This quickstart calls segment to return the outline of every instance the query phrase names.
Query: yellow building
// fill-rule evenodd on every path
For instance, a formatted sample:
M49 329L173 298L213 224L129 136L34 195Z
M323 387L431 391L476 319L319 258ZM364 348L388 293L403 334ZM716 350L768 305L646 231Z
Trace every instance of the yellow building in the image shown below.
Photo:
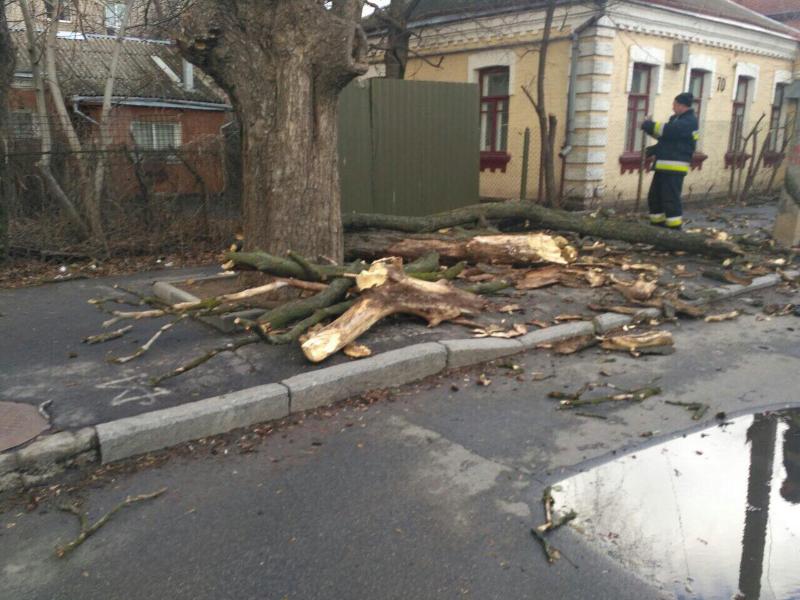
M767 140L756 185L765 189L780 163L786 144L787 121L795 109L785 92L792 81L800 77L799 32L727 0L619 0L578 2L559 0L553 23L545 73L547 112L556 116L556 178L564 197L580 207L631 201L638 196L642 135L638 128L646 114L664 122L670 115L673 98L682 91L692 90L701 126L701 142L684 186L684 197L690 200L727 194L733 162L753 154L752 137L744 149L742 140L760 120L756 157ZM480 85L481 153L481 196L499 198L519 198L522 171L524 130L531 128L527 198L536 198L540 192L539 126L534 106L523 88L535 98L540 45L545 21L545 0L422 0L408 25L413 30L406 79L474 83ZM645 197L650 173L642 180Z

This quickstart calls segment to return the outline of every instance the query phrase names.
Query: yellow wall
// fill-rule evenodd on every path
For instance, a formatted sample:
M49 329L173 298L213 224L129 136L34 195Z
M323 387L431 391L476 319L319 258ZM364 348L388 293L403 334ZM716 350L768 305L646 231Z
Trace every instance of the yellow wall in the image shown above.
M523 85L536 97L536 76L538 69L538 44L532 39L510 42L504 39L504 46L515 55L514 77L514 89L510 89L508 144L508 153L512 156L505 172L482 171L480 179L480 193L482 197L497 198L519 198L521 180L524 132L526 127L531 128L531 141L529 154L527 198L536 198L538 193L540 150L538 118L532 104L521 89ZM560 149L564 139L566 123L566 96L568 84L570 41L563 39L553 41L548 52L546 76L547 81L545 101L548 112L556 115L558 120L555 153ZM469 56L473 51L465 50L438 56L428 56L426 61L416 58L409 61L406 73L406 79L451 82L469 81ZM556 183L560 176L561 166L557 159L556 166ZM476 105L476 120L480 117Z

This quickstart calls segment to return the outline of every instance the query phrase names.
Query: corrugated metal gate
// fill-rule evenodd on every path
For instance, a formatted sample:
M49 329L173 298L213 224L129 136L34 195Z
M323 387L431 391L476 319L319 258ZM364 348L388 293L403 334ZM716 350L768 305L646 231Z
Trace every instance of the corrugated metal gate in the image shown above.
M343 212L370 212L413 216L430 214L472 204L478 202L479 150L478 90L475 84L427 82L381 79L376 78L351 84L340 96L339 125L339 151Z

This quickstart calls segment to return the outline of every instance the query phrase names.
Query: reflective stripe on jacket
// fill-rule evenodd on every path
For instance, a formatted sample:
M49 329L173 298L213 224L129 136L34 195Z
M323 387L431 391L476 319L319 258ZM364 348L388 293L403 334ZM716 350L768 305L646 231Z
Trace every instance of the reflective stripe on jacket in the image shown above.
M647 134L659 140L652 150L655 160L654 170L684 174L689 172L692 158L699 138L698 121L693 109L689 109L681 115L673 115L667 123L648 121L643 122L642 128Z

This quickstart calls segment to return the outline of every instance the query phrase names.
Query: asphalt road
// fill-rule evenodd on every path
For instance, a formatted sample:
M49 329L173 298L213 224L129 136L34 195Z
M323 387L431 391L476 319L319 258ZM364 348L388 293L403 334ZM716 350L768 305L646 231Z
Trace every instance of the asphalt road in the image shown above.
M594 350L560 358L541 351L517 358L521 371L498 366L460 372L395 391L371 404L348 403L276 430L254 445L239 445L237 436L164 454L155 466L89 475L77 492L63 492L29 511L12 501L0 518L0 596L3 600L288 599L318 600L369 599L658 599L670 596L635 577L568 527L554 534L553 541L566 558L549 566L528 530L543 519L540 499L543 485L586 464L697 426L686 409L665 404L665 400L698 401L711 405L703 423L714 426L714 415L800 402L797 389L800 349L796 316L763 320L747 315L726 323L682 322L675 330L676 354L637 358ZM605 380L624 388L642 386L656 379L665 392L640 404L621 403L588 408L608 418L597 420L558 410L548 391L574 391L588 381ZM76 517L57 510L55 505L80 496L93 520L125 497L163 488L169 488L162 497L128 508L66 558L56 559L52 550L77 534ZM492 382L487 386L475 385L481 372Z

